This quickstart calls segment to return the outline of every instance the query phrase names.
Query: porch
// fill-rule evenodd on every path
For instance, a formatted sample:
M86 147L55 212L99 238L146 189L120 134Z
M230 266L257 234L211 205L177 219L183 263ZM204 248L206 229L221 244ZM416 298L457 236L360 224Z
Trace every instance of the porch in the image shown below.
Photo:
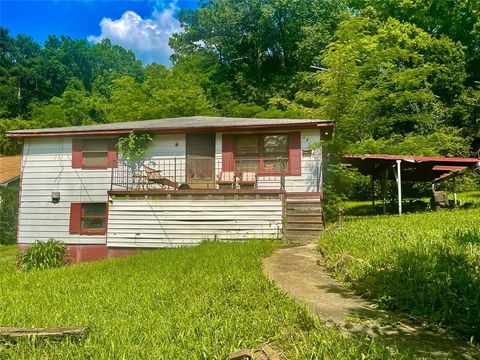
M262 157L226 158L222 156L190 156L187 151L185 156L168 157L153 156L135 164L120 160L117 167L112 169L109 197L107 245L111 247L165 247L195 244L205 240L268 239L315 240L323 227L323 220L321 184L321 158L308 152L297 162L302 165L298 171L291 170L291 157Z
M240 192L244 190L289 190L288 180L303 181L305 189L309 192L319 192L321 181L321 164L319 159L304 160L306 176L289 176L289 159L280 157L274 158L246 158L234 160L232 165L223 159L215 158L201 158L193 159L186 157L174 157L157 159L146 160L138 164L131 164L123 160L118 161L118 167L112 168L111 179L111 190L138 191L142 190L175 191L198 190L236 190Z

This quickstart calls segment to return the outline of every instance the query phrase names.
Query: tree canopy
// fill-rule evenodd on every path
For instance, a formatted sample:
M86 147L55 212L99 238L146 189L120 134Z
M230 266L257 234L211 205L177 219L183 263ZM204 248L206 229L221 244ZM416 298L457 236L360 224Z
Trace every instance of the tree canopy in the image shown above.
M196 10L182 10L179 15L184 31L173 35L169 42L174 51L171 68L156 64L143 66L133 52L113 44L107 39L95 44L65 36L50 36L40 45L27 35L11 36L6 28L0 28L0 131L23 128L63 126L193 115L214 115L256 117L288 117L329 118L337 121L335 150L342 152L392 152L435 155L468 155L477 150L480 136L480 4L467 0L442 0L431 2L416 0L203 0ZM18 151L18 144L0 136L0 153L10 154Z

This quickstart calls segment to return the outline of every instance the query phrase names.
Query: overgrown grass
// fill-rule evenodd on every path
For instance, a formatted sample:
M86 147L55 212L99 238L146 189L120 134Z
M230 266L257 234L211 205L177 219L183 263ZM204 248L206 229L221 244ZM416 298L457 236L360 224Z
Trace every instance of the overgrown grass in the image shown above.
M361 201L351 200L353 201L347 201L344 203L345 215L350 216L365 216L374 215L374 213L371 200ZM464 203L471 203L475 207L480 207L480 191L469 191L467 192L462 192L457 194L457 199ZM382 214L383 210L383 205L381 199L376 199L376 214ZM387 204L387 212L395 214L397 213L398 209L396 204ZM425 197L420 199L429 205L430 199L427 197ZM449 192L449 200L452 201L454 196ZM404 211L407 210L408 212L408 205L406 205Z
M398 216L387 216L351 219L338 228L330 231L321 238L319 248L326 258L327 267L341 279L350 283L354 288L367 297L375 300L384 308L395 310L453 329L459 334L480 340L480 209L446 211Z
M392 356L385 348L369 339L346 336L312 318L307 311L290 299L261 273L261 259L274 249L275 244L270 242L253 241L244 243L206 243L196 247L153 251L125 258L55 269L22 273L10 271L0 276L0 322L3 326L42 327L85 325L90 328L90 334L84 343L71 343L67 342L38 344L22 343L5 348L0 345L0 358L32 359L226 359L229 352L242 348L255 348L265 341L280 349L291 359L344 359L406 357L399 354Z
M17 246L15 245L0 245L0 275L1 277L3 273L10 273L14 271L15 269L15 262L17 251Z

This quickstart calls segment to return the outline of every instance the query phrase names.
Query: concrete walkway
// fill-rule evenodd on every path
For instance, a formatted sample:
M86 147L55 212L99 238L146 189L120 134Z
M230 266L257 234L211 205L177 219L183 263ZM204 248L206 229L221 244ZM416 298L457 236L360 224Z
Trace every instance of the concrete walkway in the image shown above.
M396 315L376 309L367 301L357 296L327 275L322 265L323 260L319 252L315 248L315 243L302 246L277 249L271 257L264 259L263 266L265 274L277 283L279 287L301 303L305 304L315 314L328 323L335 324L345 331L361 334L367 333L378 338L388 346L398 348L399 350L412 349L419 358L449 359L480 359L480 352L479 348L466 343L446 338L440 334L429 331L415 325L395 322Z

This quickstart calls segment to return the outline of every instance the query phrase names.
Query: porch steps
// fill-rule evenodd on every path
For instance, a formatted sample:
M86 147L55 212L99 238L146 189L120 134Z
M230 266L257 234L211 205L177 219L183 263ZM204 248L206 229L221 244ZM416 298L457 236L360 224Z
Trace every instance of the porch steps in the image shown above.
M320 193L287 193L285 203L284 234L284 240L304 243L307 242L317 241L322 230L324 230L324 220L321 197Z

